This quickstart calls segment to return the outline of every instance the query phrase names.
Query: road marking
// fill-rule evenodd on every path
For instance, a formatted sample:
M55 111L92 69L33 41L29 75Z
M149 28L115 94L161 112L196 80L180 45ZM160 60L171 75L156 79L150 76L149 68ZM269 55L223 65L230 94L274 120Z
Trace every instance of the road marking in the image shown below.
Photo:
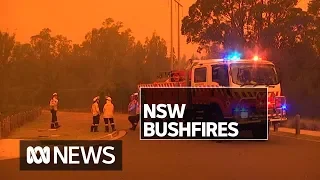
M48 135L40 135L37 137L42 138L48 138L50 136Z
M51 131L57 131L57 129L38 129L38 132Z
M112 136L112 140L116 140L121 138L125 136L127 133L127 131L123 130L120 131L119 130L117 136L113 137Z
M96 138L91 139L93 140L97 140L105 138L109 137L108 138L113 136L110 134L109 134Z
M283 135L275 134L271 133L269 134L273 136L283 137L299 140L303 140L307 141L320 143L320 140L315 140L304 138L295 137Z
M127 131L123 130L119 130L121 131L117 131L109 134L104 135L104 136L92 139L93 140L97 140L101 139L108 138L108 140L114 140L119 139L123 137L127 134Z

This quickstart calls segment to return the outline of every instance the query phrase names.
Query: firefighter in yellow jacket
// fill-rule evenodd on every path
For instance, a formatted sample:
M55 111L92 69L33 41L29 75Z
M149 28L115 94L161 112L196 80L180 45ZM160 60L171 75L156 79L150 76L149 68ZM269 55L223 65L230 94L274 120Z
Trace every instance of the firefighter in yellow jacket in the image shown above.
M60 127L60 124L59 126L57 118L58 102L58 95L57 93L53 93L52 97L50 101L50 109L52 116L51 125L51 129L55 129Z
M114 117L114 105L113 105L111 97L106 97L106 102L103 109L103 115L105 126L105 132L109 132L109 123L111 126L112 132L116 130L115 128Z
M93 118L93 122L91 126L91 132L98 132L98 127L100 119L99 101L99 97L96 97L93 99L93 103L91 109L92 114Z

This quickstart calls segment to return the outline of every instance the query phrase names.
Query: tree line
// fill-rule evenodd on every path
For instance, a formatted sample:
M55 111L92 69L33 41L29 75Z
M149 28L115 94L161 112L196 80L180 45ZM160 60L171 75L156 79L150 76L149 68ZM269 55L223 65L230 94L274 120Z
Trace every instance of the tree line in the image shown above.
M306 11L296 7L299 0L197 0L189 9L188 15L183 19L181 31L187 38L187 43L194 43L199 45L198 51L205 51L209 54L207 58L220 58L230 51L236 50L243 53L243 57L252 57L256 52L260 56L274 62L279 69L283 93L287 98L290 113L299 113L306 116L315 116L319 117L320 101L320 33L320 0L310 0Z
M99 95L111 95L115 102L116 107L125 109L130 94L137 90L136 85L140 82L148 83L154 81L159 72L170 70L170 62L167 56L167 49L166 42L155 33L144 42L136 41L130 29L125 29L122 23L109 18L103 22L101 27L93 29L85 35L84 41L79 44L74 44L66 37L62 35L53 36L50 29L46 28L30 38L30 43L20 43L15 40L15 35L0 31L0 110L11 105L45 105L53 92L59 92L61 99L61 106L66 108L89 107L93 96ZM187 37L187 43L194 43L199 45L199 52L205 50L208 54L206 58L220 58L230 50L236 50L249 57L256 53L276 64L280 76L283 93L287 98L289 113L298 113L308 116L319 116L320 100L320 72L320 0L310 0L307 11L296 7L298 0L197 0L189 9L188 15L182 20L181 33ZM180 61L175 61L175 66L182 69L185 65L186 56Z
M79 44L74 44L66 37L62 35L53 36L51 30L47 28L42 29L39 34L33 35L28 43L21 43L15 40L15 35L7 32L0 32L0 89L1 93L0 104L2 111L10 106L28 106L45 105L49 102L50 97L53 92L58 92L61 99L61 108L89 108L93 97L99 95L103 96L108 95L112 97L118 109L125 109L130 94L137 91L137 84L141 82L148 83L154 81L159 72L170 71L170 60L167 56L167 46L165 40L155 33L145 39L145 42L137 41L132 34L131 30L124 28L123 22L115 22L112 18L107 18L99 28L94 28L86 34L83 42ZM176 66L181 66L182 63L175 61ZM182 59L186 59L185 55Z

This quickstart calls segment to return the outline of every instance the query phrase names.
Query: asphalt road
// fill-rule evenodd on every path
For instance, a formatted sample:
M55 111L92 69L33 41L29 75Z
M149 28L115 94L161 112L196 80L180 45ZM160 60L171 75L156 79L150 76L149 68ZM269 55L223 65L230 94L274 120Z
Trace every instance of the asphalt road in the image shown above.
M5 180L18 179L53 179L57 180L70 179L109 179L124 180L147 179L151 180L176 179L206 180L219 179L217 180L232 179L250 179L265 180L263 179L302 180L306 179L315 180L320 180L320 142L300 140L285 137L271 136L267 142L259 142L237 141L220 143L216 143L212 141L139 141L139 131L134 132L129 132L123 139L123 171L116 172L106 171L84 171L80 172L76 171L71 172L65 171L19 171L19 163L18 159L4 160L0 162L0 177ZM95 136L103 135L103 132L95 133L89 133L90 120L90 114L60 113L59 116L61 120L62 128L55 133L61 135L58 139L89 139ZM36 128L49 128L48 120L49 114L44 113L39 119L26 125L12 134L11 138L36 138L39 133ZM116 119L118 129L124 129L128 127L125 116L118 115ZM72 129L74 130L68 135L67 131Z

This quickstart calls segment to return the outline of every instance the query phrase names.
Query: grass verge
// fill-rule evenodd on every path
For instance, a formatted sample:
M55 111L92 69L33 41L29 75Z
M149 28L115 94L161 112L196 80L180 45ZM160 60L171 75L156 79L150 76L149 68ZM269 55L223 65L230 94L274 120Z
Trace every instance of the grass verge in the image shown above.
M320 143L320 137L316 136L304 135L303 134L297 135L291 133L285 132L274 132L270 131L270 135L280 136L284 136L286 137L298 139L304 140L319 141Z

